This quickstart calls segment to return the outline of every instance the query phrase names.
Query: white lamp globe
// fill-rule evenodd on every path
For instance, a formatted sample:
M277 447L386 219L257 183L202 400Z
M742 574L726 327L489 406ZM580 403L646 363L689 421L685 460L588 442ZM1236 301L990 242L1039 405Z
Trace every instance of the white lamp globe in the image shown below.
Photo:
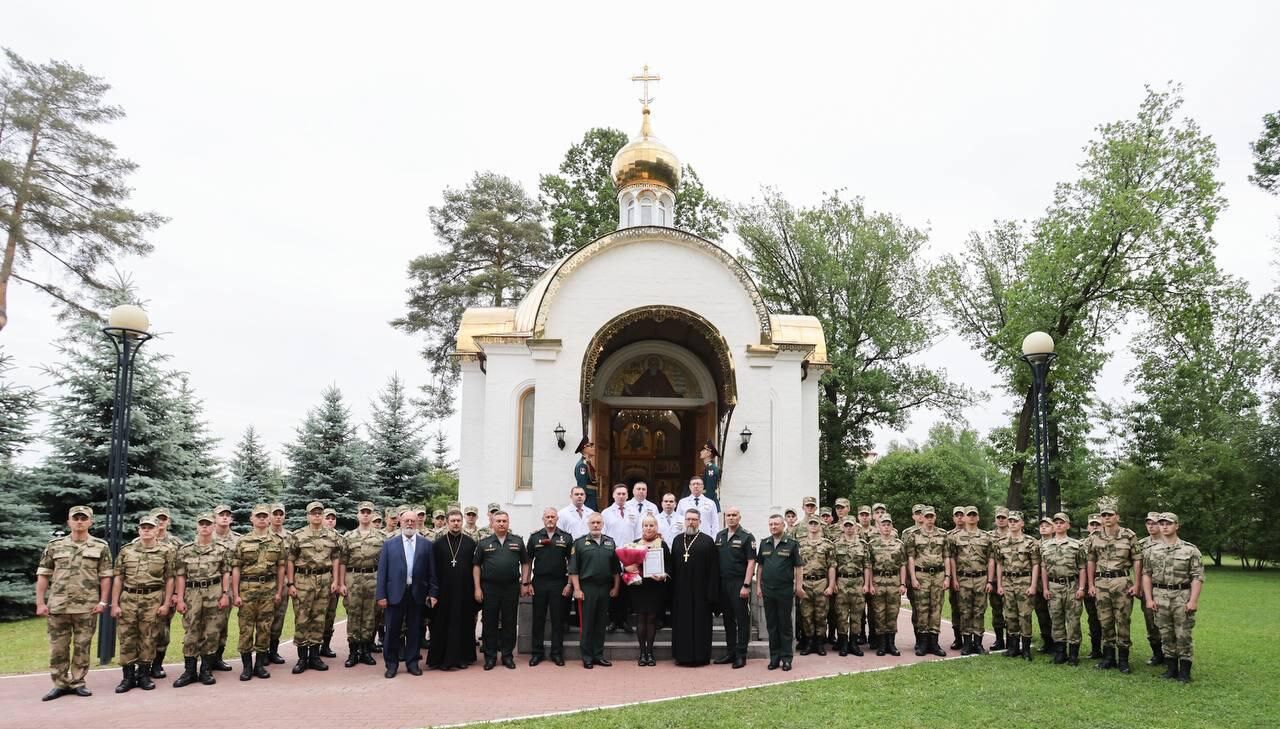
M1029 333L1024 339L1022 345L1022 351L1025 356L1030 359L1041 360L1054 353L1055 343L1052 337L1047 333L1040 331Z
M149 318L146 312L138 306L126 304L114 307L109 313L108 322L109 327L145 332L149 329Z

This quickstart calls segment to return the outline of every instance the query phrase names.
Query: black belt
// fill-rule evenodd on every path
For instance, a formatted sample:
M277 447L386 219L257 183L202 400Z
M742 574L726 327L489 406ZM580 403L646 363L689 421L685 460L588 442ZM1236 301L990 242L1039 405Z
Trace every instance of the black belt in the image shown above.
M1070 585L1076 582L1077 577L1068 577L1060 578L1048 577L1047 581L1055 584L1064 585Z
M186 580L186 588L191 589L201 589L221 584L221 578L211 578L213 579L199 580Z
M922 573L931 574L939 572L944 569L942 565L930 566L924 566L916 565L916 571Z
M1128 577L1129 573L1128 570L1119 570L1115 571L1095 571L1095 578L1107 578Z
M838 573L836 577L846 579L860 576L860 573Z
M277 579L275 574L265 574L261 575L241 575L240 580L243 583L264 583L273 582Z
M1152 587L1154 588L1170 590L1187 590L1191 588L1192 584L1190 581L1185 583L1177 584L1168 584L1152 583Z
M974 577L985 577L988 573L984 570L982 571L960 572L957 573L959 577L965 577L969 578Z
M1004 572L1003 575L1006 578L1018 578L1030 576L1031 573L1028 571L1021 571L1017 572Z
M294 573L309 576L313 576L327 574L331 572L332 567L315 568L317 569L297 568L295 567Z
M378 567L374 567L364 568L347 568L347 572L351 574L367 574L376 573Z
M140 587L123 587L121 591L131 594L149 594L161 590L164 585L152 585L154 586Z
M875 570L873 575L884 577L899 576L900 572L897 570Z
M815 580L826 579L828 573L822 572L824 573L806 574L804 575L804 579L809 580Z

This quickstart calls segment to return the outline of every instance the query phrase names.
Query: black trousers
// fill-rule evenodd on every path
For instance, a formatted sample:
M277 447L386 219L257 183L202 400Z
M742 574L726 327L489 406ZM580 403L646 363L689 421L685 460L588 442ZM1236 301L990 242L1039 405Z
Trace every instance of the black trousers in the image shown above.
M494 658L499 651L504 655L514 655L516 636L516 625L520 586L517 580L510 582L482 582L484 598L482 606L483 629L482 634L483 650L486 658Z
M533 577L532 622L531 632L532 644L531 655L542 656L544 652L544 635L547 618L550 617L551 635L550 656L563 656L564 621L566 603L562 593L567 581L567 577Z
M749 599L739 597L745 577L721 581L720 607L723 611L723 620L725 631L725 639L727 650L731 654L746 658L750 631Z
M422 611L424 606L417 603L407 589L401 603L388 605L384 612L384 621L385 637L383 654L386 665L391 666L403 661L407 664L416 663L419 659L419 644L422 628Z
M1038 591L1033 602L1036 617L1042 639L1045 644L1052 642L1052 624L1051 615L1047 601Z
M788 592L781 595L772 597L766 592L763 597L763 608L769 643L770 661L791 660L793 656L794 645L793 620L793 609L796 599L794 593Z

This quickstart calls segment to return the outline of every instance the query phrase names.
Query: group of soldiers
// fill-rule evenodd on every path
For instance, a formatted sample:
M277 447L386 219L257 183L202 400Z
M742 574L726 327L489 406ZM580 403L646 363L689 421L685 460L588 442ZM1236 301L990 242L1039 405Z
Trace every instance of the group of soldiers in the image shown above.
M976 506L955 506L951 530L939 526L933 506L918 504L912 510L913 525L898 533L883 504L860 507L854 516L847 499L836 499L833 512L806 496L799 514L790 508L770 518L770 537L760 541L745 585L754 577L765 603L772 667L791 664L791 592L798 608L795 627L801 654L825 654L824 643L833 643L842 655L863 655L860 645L874 646L877 655L899 655L895 630L902 595L912 606L916 655L947 655L938 643L944 594L950 595L955 651L984 654L985 612L990 601L996 640L991 649L1032 661L1032 614L1038 615L1044 647L1056 663L1078 664L1082 608L1097 616L1101 641L1093 653L1099 668L1129 673L1131 600L1140 598L1155 665L1165 664L1164 677L1190 681L1194 621L1204 575L1198 548L1178 538L1178 517L1170 512L1149 512L1144 538L1118 524L1114 500L1103 499L1081 539L1070 537L1070 517L1062 512L1040 519L1038 540L1023 532L1022 513L997 508L993 530L981 530ZM423 537L436 541L446 530L446 517L462 516L461 532L478 544L495 534L477 523L479 509L455 504L434 513L431 527L421 505L403 505L382 517L370 501L358 504L356 529L339 534L335 512L316 501L307 505L307 526L287 531L284 504L255 505L249 533L232 531L232 509L224 504L196 517L195 540L185 544L170 533L171 513L159 508L138 520L138 536L113 558L106 542L89 534L94 512L86 505L69 509L68 534L49 541L37 569L36 611L48 617L53 688L43 699L90 694L84 682L97 615L108 609L118 621L119 660L124 674L115 692L153 689L163 670L173 615L182 614L184 670L173 686L216 683L214 672L234 670L223 661L230 607L239 608L240 681L270 677L266 665L286 663L277 651L288 602L294 604L297 659L292 671L326 670L338 597L345 597L349 654L345 666L373 665L383 619L374 595L380 548L404 515L412 513ZM530 575L526 558L514 594L534 594L536 613L553 613L553 658L557 664L562 602L553 596L538 606L536 580L559 579L560 568ZM569 547L555 592L581 597L586 580ZM502 610L500 645L507 665L515 634L509 610ZM598 581L607 593L616 592L617 565L606 558ZM554 508L545 510L546 535L564 534L575 545L579 535L556 530ZM533 666L543 655L542 620L536 620ZM499 640L486 640L486 669ZM580 500L561 511L583 511ZM499 504L489 504L489 514L501 514Z
M1082 609L1089 614L1096 668L1130 673L1130 618L1133 600L1140 599L1153 656L1150 665L1165 665L1164 678L1191 681L1192 631L1204 576L1199 549L1178 538L1179 519L1172 512L1149 512L1143 538L1119 524L1115 499L1103 498L1080 539L1070 536L1071 519L1064 511L1039 519L1039 540L1025 533L1022 513L999 507L991 530L979 529L979 510L974 506L955 506L952 529L940 527L935 507L917 503L912 510L913 523L899 534L883 503L860 507L854 517L848 499L836 499L834 510L818 509L815 497L804 498L801 517L792 509L785 510L786 534L797 541L803 563L803 596L797 593L797 630L801 653L825 654L824 643L833 643L842 655L863 655L859 645L869 642L879 655L899 655L895 636L900 597L905 594L912 608L916 655L947 655L939 644L943 599L949 594L955 639L950 648L964 655L984 653L985 613L990 602L995 640L990 650L1005 652L1005 657L1034 660L1032 615L1037 617L1044 644L1040 652L1053 654L1053 663L1079 665Z

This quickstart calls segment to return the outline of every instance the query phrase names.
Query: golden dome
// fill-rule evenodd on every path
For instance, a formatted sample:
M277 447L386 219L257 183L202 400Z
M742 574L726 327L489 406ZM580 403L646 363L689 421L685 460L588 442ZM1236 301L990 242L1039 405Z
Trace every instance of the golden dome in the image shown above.
M676 191L680 178L680 163L675 154L652 133L650 123L650 112L647 106L643 110L643 120L640 135L621 148L614 158L611 170L616 189L620 190L632 184L657 184Z

